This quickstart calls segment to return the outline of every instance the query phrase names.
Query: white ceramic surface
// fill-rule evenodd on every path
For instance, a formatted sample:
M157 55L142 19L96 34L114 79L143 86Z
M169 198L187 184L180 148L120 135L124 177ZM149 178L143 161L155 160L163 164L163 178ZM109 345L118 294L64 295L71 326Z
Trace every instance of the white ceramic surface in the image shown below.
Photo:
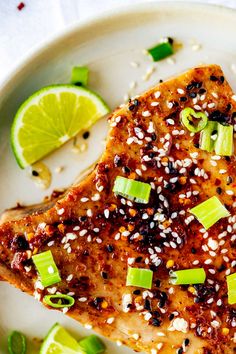
M109 104L113 108L123 101L123 97L129 92L134 95L153 85L159 81L200 63L217 63L222 65L227 78L236 90L236 75L231 68L236 66L236 38L235 34L236 12L224 8L190 4L189 3L161 3L147 3L106 14L102 17L73 27L31 55L18 67L0 90L0 154L1 158L0 181L0 210L14 206L17 201L25 204L39 202L55 188L68 186L78 175L83 170L98 158L103 149L102 141L106 134L106 123L102 120L91 129L91 136L88 140L89 149L81 154L76 154L71 151L72 146L71 142L44 160L53 172L53 182L51 188L43 192L37 189L25 170L19 169L10 150L9 139L9 131L12 118L19 104L30 94L42 86L69 81L71 67L78 64L90 66L90 87L100 93ZM85 335L91 332L81 327L78 323L55 311L46 310L32 298L1 282L0 287L0 353L5 353L6 334L13 329L21 330L30 338L44 336L49 328L57 321L66 326L79 335ZM169 60L165 60L159 63L153 63L149 57L143 54L142 50L156 43L162 36L171 36L183 43L183 47ZM123 347L118 347L106 340L109 353L131 353L132 351ZM147 70L156 68L148 82L143 79ZM57 175L54 171L57 166L65 167L64 172ZM194 51L193 42L199 45L199 50ZM132 66L130 62L138 62L138 68ZM135 89L129 89L133 82L137 83ZM31 348L28 353L34 353Z

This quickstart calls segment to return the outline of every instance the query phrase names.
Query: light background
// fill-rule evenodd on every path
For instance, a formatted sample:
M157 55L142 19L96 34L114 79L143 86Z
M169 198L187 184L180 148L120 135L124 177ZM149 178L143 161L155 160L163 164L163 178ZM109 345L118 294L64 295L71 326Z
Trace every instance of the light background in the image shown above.
M0 84L5 80L11 71L22 57L26 55L29 50L43 42L47 38L53 37L56 33L62 31L65 27L88 17L96 16L107 10L117 8L117 12L119 7L130 4L134 6L138 3L146 0L24 0L25 6L22 11L17 10L17 6L21 0L0 0ZM204 0L208 3L220 4L231 7L236 8L236 0ZM201 1L196 0L196 2L205 2Z

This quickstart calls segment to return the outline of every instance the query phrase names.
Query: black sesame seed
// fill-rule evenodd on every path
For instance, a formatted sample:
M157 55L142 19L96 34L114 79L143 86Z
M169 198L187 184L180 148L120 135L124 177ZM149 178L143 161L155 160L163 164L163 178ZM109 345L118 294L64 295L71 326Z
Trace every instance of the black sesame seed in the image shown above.
M90 133L91 132L87 131L83 133L83 137L85 140L89 138L90 134Z
M230 176L228 176L227 179L227 185L229 185L233 182L233 178Z
M82 216L78 219L82 222L84 222L88 219L87 218L86 216Z
M218 78L216 76L212 75L210 76L210 80L216 82L214 81L218 81Z
M133 111L134 110L136 106L133 104L132 104L127 108L131 111Z
M221 187L217 187L216 190L216 192L220 195L222 192L222 188Z
M161 325L161 321L155 318L152 318L151 323L153 326L159 327Z
M182 347L178 349L177 354L183 354L183 348Z
M156 279L154 283L156 287L160 287L161 283L161 282L158 278L157 281Z
M226 267L223 263L219 268L218 266L218 270L217 268L218 272L222 272L222 271L226 270Z
M172 321L174 319L175 315L173 313L169 315L169 320Z
M85 256L89 256L89 251L88 250L84 250L83 255Z
M36 177L40 175L39 174L37 171L33 170L32 171L32 175Z
M114 160L114 164L116 167L121 166L121 159L119 155L115 155Z
M182 102L186 102L187 101L187 97L183 96L182 96L178 99Z
M160 78L159 83L162 83L164 81L161 79Z
M138 107L139 103L138 99L134 99L133 103L136 107L137 105Z
M194 98L198 95L194 92L190 92L189 95L189 97Z
M191 253L194 254L196 254L197 251L196 250L193 246L191 249Z
M220 82L223 83L225 79L224 76L220 76Z
M114 247L111 245L107 245L106 248L109 253L112 253L114 251Z
M202 88L200 89L199 89L198 93L201 95L205 93L206 91L206 89Z
M108 279L108 274L106 272L102 271L101 274L102 278L104 279Z
M195 82L195 86L198 90L199 89L202 87L202 82Z
M131 170L130 169L128 166L124 166L123 169L124 173L130 173Z
M149 300L147 299L145 299L144 304L144 309L148 311L151 311L151 305Z
M199 146L199 143L194 143L194 147L197 148L199 148L200 144Z
M187 337L184 341L184 345L187 346L189 345L190 341Z
M174 39L170 37L167 37L168 41L172 46L174 42Z
M136 263L140 263L142 261L142 257L140 256L136 258L135 261Z
M133 294L136 295L140 295L141 293L142 292L138 289L137 289L133 291Z
M151 137L152 141L155 141L157 137L155 133L152 133Z
M226 112L229 112L230 111L232 107L230 103L228 104L227 104L226 108Z
M186 86L186 90L188 91L192 90L195 86L194 87L194 83L191 83Z
M148 154L150 158L152 158L156 155L152 152L151 152Z

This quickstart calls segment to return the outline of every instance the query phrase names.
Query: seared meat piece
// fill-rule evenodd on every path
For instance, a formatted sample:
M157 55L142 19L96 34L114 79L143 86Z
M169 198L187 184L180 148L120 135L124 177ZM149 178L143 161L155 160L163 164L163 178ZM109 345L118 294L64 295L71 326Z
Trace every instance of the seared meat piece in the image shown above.
M233 125L236 108L235 97L220 68L215 65L195 68L175 78L160 84L117 110L108 118L111 126L107 141L106 151L92 173L78 184L72 187L47 210L34 212L20 219L3 223L0 228L0 276L22 290L42 301L44 295L59 291L64 294L72 293L76 303L66 314L86 325L91 325L97 331L111 339L127 345L137 351L156 353L228 353L233 353L236 349L235 341L236 307L228 304L226 280L226 275L235 272L236 261L236 204L235 195L236 189L235 156L225 158L199 150L199 134L190 134L180 123L180 111L186 107L205 112L213 119ZM123 176L152 184L151 196L148 204L139 204L114 195L112 190L116 176ZM188 210L215 194L227 208L231 216L220 220L207 231ZM62 282L48 288L41 287L31 256L50 249L61 275ZM174 286L169 283L169 270L204 267L207 277L204 284L193 286ZM152 290L126 286L127 265L154 270Z

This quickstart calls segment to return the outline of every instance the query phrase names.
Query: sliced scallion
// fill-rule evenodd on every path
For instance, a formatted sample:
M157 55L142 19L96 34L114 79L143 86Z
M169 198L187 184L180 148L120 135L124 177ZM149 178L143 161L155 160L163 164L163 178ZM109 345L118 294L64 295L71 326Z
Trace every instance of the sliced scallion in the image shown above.
M95 335L91 335L87 337L86 337L79 341L79 343L80 347L84 350L86 354L100 354L104 352L106 348L100 338Z
M152 56L154 62L159 61L173 54L174 53L172 44L167 41L167 42L160 43L147 50L150 55Z
M231 274L226 277L228 292L228 303L231 304L235 304L236 302L236 273L232 273L234 274Z
M128 271L127 275L126 284L128 286L135 286L144 288L149 289L151 289L152 285L153 273L154 272L148 269L128 267Z
M196 133L202 130L206 127L208 120L208 119L205 113L201 112L195 112L192 108L188 107L187 107L180 112L180 118L183 125L191 132Z
M89 71L87 67L81 66L74 66L71 73L71 83L77 85L87 86L88 82L88 75Z
M26 337L21 333L17 331L13 331L8 337L8 348L9 354L25 354L26 352Z
M204 227L207 230L219 220L222 218L230 216L230 214L228 211L215 195L213 196L190 210L190 211L198 220Z
M231 156L233 152L233 125L223 125L218 123L218 131L217 138L215 142L215 148L214 146L215 152L216 154L222 156Z
M180 285L197 284L201 284L205 282L206 276L205 270L202 268L195 268L193 269L180 270L178 271L170 272L170 282L175 285Z
M57 294L55 295L48 295L44 296L43 301L45 304L51 307L56 308L72 307L74 305L75 301L73 297L68 295L61 294Z
M41 282L44 287L47 287L57 283L61 281L61 278L57 267L54 261L51 251L50 250L34 255L32 258L38 272L39 273Z
M212 152L214 150L215 142L217 138L217 122L212 121L208 121L208 122L205 128L201 131L200 140L200 149L204 150L208 152Z
M117 176L114 184L113 191L115 194L120 195L128 199L141 203L147 204L149 200L150 195L151 187L148 183L145 183L126 178L125 177Z

